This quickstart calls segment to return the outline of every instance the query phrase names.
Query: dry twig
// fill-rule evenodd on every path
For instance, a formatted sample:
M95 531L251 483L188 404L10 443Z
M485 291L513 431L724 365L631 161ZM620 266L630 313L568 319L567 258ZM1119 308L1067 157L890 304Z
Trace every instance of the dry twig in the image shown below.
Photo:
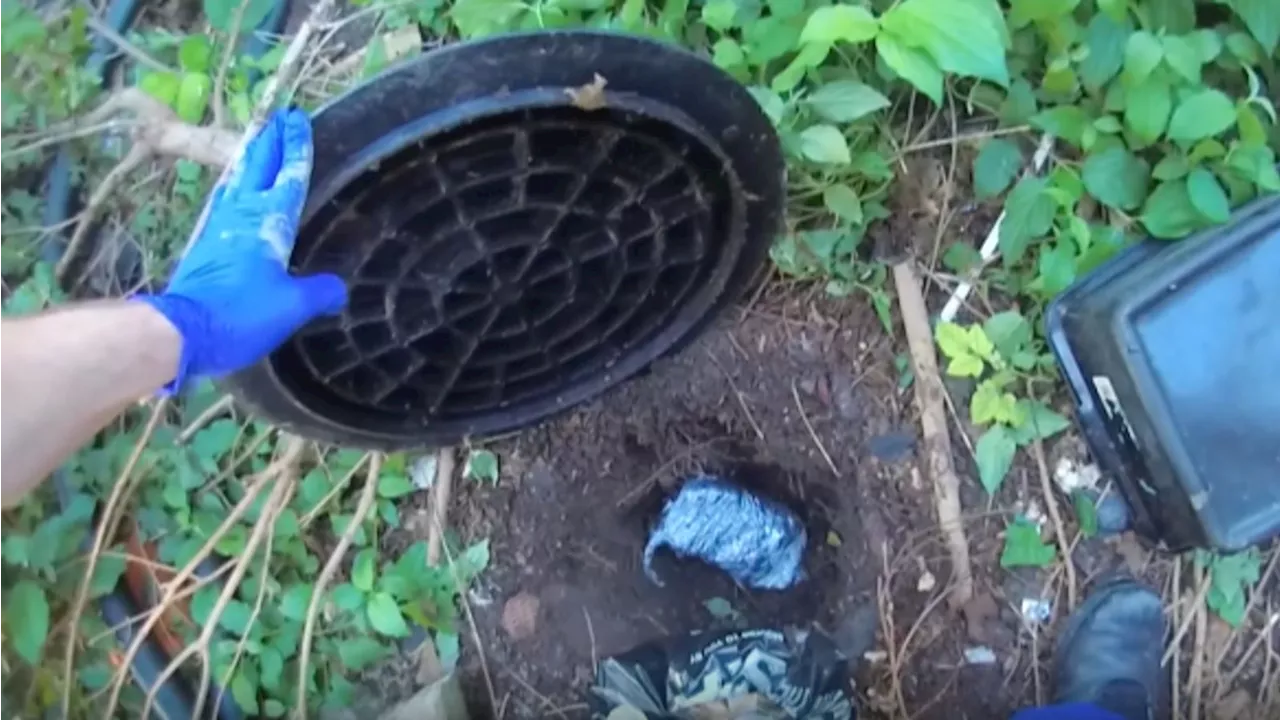
M815 431L813 426L806 413L800 398L796 382L793 380L791 384L792 395L798 411L803 422L813 441L830 470L838 478L842 476L828 451Z
M294 711L297 718L306 718L309 660L316 619L326 591L355 535L373 507L383 457L375 452L369 460L369 468L357 507L344 532L325 564L316 581L308 609L300 647L296 702Z
M963 605L973 596L973 584L969 547L961 519L962 513L959 491L959 479L954 470L944 397L945 391L940 378L930 324L921 286L910 258L892 266L903 324L907 336L915 377L915 399L920 413L923 438L922 449L934 490L935 507L951 558L953 576L951 601L952 607Z
M1043 500L1053 526L1058 545L1063 555L1063 565L1067 588L1068 607L1072 609L1077 608L1078 582L1074 562L1071 554L1073 546L1067 534L1054 490L1053 482L1047 465L1042 441L1038 438L1032 443L1032 452L1036 462L1041 482Z
M429 508L430 518L427 541L427 566L436 566L439 561L452 486L455 464L455 450L451 446L438 449L436 456L436 474L432 487L431 499Z

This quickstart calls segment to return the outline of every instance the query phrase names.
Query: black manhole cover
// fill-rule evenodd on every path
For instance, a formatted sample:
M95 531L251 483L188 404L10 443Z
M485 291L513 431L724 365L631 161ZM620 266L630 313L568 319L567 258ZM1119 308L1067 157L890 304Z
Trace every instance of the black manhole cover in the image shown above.
M784 182L782 157L772 127L746 89L705 61L679 49L641 38L571 30L502 37L439 49L355 89L315 116L316 161L312 190L291 264L297 272L334 271L348 280L352 302L341 317L315 321L265 361L230 380L236 393L271 419L301 434L342 443L384 448L443 444L518 428L596 395L690 338L755 275L779 226Z

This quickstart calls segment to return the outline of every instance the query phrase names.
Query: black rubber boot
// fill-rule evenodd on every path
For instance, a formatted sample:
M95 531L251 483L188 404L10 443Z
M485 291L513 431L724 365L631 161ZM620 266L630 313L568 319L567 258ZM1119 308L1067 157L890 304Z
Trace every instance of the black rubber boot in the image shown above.
M1057 703L1084 702L1099 706L1128 720L1161 720L1168 716L1170 678L1161 664L1166 632L1161 597L1149 589L1128 578L1109 582L1095 590L1071 618L1058 644L1055 662Z

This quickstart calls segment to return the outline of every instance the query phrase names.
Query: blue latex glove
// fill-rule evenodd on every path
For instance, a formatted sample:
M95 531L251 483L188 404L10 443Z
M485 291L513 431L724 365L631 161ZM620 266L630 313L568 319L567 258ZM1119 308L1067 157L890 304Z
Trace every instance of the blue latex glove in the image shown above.
M289 275L287 267L308 190L313 151L310 120L302 110L277 111L247 149L225 183L211 193L207 226L177 267L164 294L135 297L159 310L177 329L184 340L178 374L165 389L176 392L189 377L226 375L259 361L315 316L340 312L348 297L344 282L336 275L324 274L300 278Z

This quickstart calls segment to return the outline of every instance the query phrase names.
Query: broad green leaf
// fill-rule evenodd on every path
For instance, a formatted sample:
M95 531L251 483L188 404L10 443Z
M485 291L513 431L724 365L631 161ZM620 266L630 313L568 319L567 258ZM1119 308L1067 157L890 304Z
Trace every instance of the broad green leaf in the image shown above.
M1229 0L1228 4L1234 9L1250 32L1267 55L1273 55L1280 40L1280 5L1273 0Z
M469 451L464 470L464 477L473 480L487 482L495 485L499 479L499 465L497 456L492 451L481 449Z
M1017 446L1009 429L1002 425L993 425L985 431L978 441L975 448L975 457L981 484L992 496L998 492L1005 476L1010 468L1017 450Z
M1197 211L1209 221L1216 224L1226 222L1230 215L1230 203L1222 187L1211 171L1203 167L1197 167L1191 171L1187 178L1187 187L1192 203Z
M849 80L842 80L824 84L806 98L806 102L818 115L831 122L851 122L890 105L889 100L876 90L860 82Z
M376 552L371 548L366 548L358 553L353 563L351 574L351 584L361 591L370 592L373 588L376 569Z
M1125 48L1123 70L1123 78L1126 84L1130 86L1139 84L1147 80L1162 61L1164 52L1162 43L1156 36L1146 30L1141 30L1130 35Z
M922 49L931 56L942 70L957 74L985 79L1005 87L1009 86L1009 76L1005 58L1005 49L1008 44L1003 25L990 11L995 5L989 0L905 0L886 12L881 19L884 29L908 46Z
M488 567L491 557L489 542L485 539L472 544L459 556L454 558L454 571L462 581L468 581L476 576Z
M179 65L183 71L191 73L208 73L212 54L212 47L207 37L193 34L184 38L179 47Z
M258 696L258 688L249 676L242 670L236 673L229 685L232 696L243 712L255 715L259 713Z
M1261 575L1261 560L1256 549L1250 549L1243 552L1227 555L1215 555L1202 550L1196 552L1196 565L1209 569L1210 589L1206 599L1206 604L1234 628L1242 624L1247 606L1247 590L1257 584Z
M259 681L262 686L270 690L279 690L285 664L282 653L276 647L264 647L258 656L259 666Z
M984 425L996 422L1013 425L1022 419L1017 404L1017 399L1012 393L1004 392L997 383L989 380L979 383L970 401L970 416L973 423L979 425Z
M1002 122L1009 125L1026 123L1037 111L1038 105L1034 91L1028 82L1019 76L1012 80L1009 90L999 108L999 115Z
M1016 143L1002 138L995 138L985 142L974 160L973 173L975 194L977 199L986 199L1002 193L1016 177L1022 165L1022 155Z
M1149 144L1156 141L1164 132L1169 119L1172 103L1171 89L1164 79L1154 76L1128 87L1125 111L1125 123L1135 135L1145 143Z
M1160 183L1147 199L1140 218L1144 226L1152 236L1163 239L1175 239L1183 237L1200 228L1203 224L1202 218L1192 203L1186 180L1178 179Z
M1018 311L1010 310L996 313L986 320L983 324L984 335L988 338L996 350L1005 358L1012 358L1016 352L1031 342L1032 338L1032 326Z
M1195 24L1195 0L1146 0L1139 3L1145 11L1145 18L1151 29L1159 34L1184 34L1190 32Z
M526 12L527 5L520 0L456 0L449 12L450 16L461 35L465 38L472 38L496 33L510 28L519 17Z
M1177 151L1172 151L1161 158L1153 169L1151 174L1154 179L1159 181L1175 179L1186 176L1190 169L1190 164L1186 156Z
M271 718L276 718L283 717L287 710L286 706L281 701L274 698L268 698L262 702L261 710L264 717Z
M1127 18L1129 0L1098 0L1097 4L1099 9L1115 22L1119 23L1124 22Z
M1045 297L1052 297L1065 290L1075 281L1075 247L1068 241L1060 241L1044 248L1036 261L1037 274L1035 278L1040 290Z
M745 64L746 60L745 54L737 41L731 38L725 37L716 41L712 49L713 62L722 69L732 69Z
M1087 128L1091 126L1091 120L1084 110L1075 106L1061 106L1041 112L1032 117L1030 121L1033 126L1064 140L1077 147L1082 147L1084 135Z
M346 669L353 672L358 672L368 667L389 654L389 649L371 637L354 637L349 639L339 641L336 645L339 659Z
M1176 36L1164 36L1162 40L1164 59L1167 64L1177 73L1192 84L1200 85L1201 80L1201 66L1200 53L1196 46L1184 37Z
M1018 518L1007 527L1004 547L1000 559L1000 565L1004 568L1027 567L1049 567L1053 562L1056 555L1054 547L1045 543L1041 538L1039 529L1036 524L1024 518Z
M398 605L395 600L388 592L377 592L368 597L367 616L372 627L381 634L393 637L406 637L410 632Z
M138 86L146 93L167 106L172 108L176 103L181 82L179 75L165 72L148 72L139 79Z
M876 47L879 56L888 67L900 77L908 82L938 105L942 105L943 74L937 63L926 53L917 48L907 46L887 32L882 32L876 39Z
M447 672L452 672L456 669L461 653L460 637L457 633L437 630L434 634L435 647L443 669Z
M349 611L355 611L362 607L364 603L364 593L348 582L338 586L331 591L331 599L335 606L342 610Z
M398 498L414 492L415 488L409 478L403 473L388 474L384 472L378 480L377 493L379 497L391 499Z
M21 580L4 593L4 617L5 633L14 650L25 660L32 665L38 665L49 630L50 614L48 602L43 589L33 581Z
M1011 0L1009 17L1011 24L1015 27L1021 27L1033 21L1056 21L1073 12L1080 0Z
M279 607L281 614L290 619L301 622L305 621L312 593L312 586L308 583L296 583L289 586L282 594Z
M248 631L251 623L252 609L249 605L241 601L233 599L227 602L219 619L219 626L239 636L245 635Z
M1231 99L1219 90L1204 88L1180 100L1169 122L1168 134L1169 140L1182 141L1192 141L1217 135L1233 125L1236 118L1235 106Z
M729 29L735 25L734 20L738 10L738 6L735 0L709 0L703 7L701 13L701 19L707 26L722 32Z
M879 29L879 22L864 7L842 4L817 8L808 18L800 37L801 43L814 43L831 45L837 42L859 43L868 41L875 37Z
M980 253L971 246L963 242L955 242L948 246L942 257L943 264L950 270L959 274L969 273L983 262Z
M1082 177L1086 188L1091 195L1107 206L1126 211L1137 209L1146 197L1151 172L1146 161L1139 158L1120 145L1114 145L1107 149L1089 156L1084 163Z
M804 78L810 70L819 66L830 52L830 45L821 43L805 44L788 65L771 80L770 87L777 93L787 92L794 89Z
M1202 29L1194 31L1186 37L1197 51L1201 64L1208 63L1216 59L1223 50L1223 40L1217 31L1210 29Z
M800 151L804 157L814 162L824 164L847 165L852 161L849 147L845 138L837 128L831 125L822 124L807 128L799 134Z
M795 22L789 22L773 17L764 17L748 25L742 30L744 45L750 64L761 66L781 58L796 49L799 39L801 29Z
M758 103L766 115L774 125L779 125L786 111L786 104L778 94L771 89L761 86L750 86L748 91Z
M1046 189L1046 180L1036 177L1023 177L1014 187L1005 202L1005 217L999 228L999 245L1006 264L1016 263L1023 257L1031 240L1046 235L1051 228L1057 205Z
M1081 534L1086 538L1095 537L1099 531L1098 515L1096 505L1086 492L1082 490L1077 490L1072 493L1072 500Z
M1039 401L1019 400L1019 411L1023 419L1013 430L1013 436L1016 443L1020 446L1028 444L1038 439L1046 439L1065 430L1070 426L1070 422L1063 416Z
M203 8L205 16L213 28L221 32L227 33L231 32L235 17L242 3L242 0L203 0ZM269 13L275 4L273 0L244 0L245 7L240 19L239 30L241 35L247 34L259 26Z
M1105 13L1094 14L1086 29L1083 41L1089 53L1079 62L1078 71L1081 82L1089 90L1096 93L1117 75L1124 63L1127 43L1130 31L1130 26L1127 20L1118 22Z
M860 225L863 221L863 212L861 202L856 192L847 185L841 184L827 187L823 193L824 206L833 213L844 220Z
M1254 183L1260 188L1272 192L1280 192L1280 177L1275 164L1275 156L1271 148L1264 145L1244 145L1233 147L1227 159L1227 163L1229 167Z
M117 586L120 578L124 572L126 564L125 558L118 554L106 554L99 557L95 565L90 585L90 597L97 598L112 592Z

